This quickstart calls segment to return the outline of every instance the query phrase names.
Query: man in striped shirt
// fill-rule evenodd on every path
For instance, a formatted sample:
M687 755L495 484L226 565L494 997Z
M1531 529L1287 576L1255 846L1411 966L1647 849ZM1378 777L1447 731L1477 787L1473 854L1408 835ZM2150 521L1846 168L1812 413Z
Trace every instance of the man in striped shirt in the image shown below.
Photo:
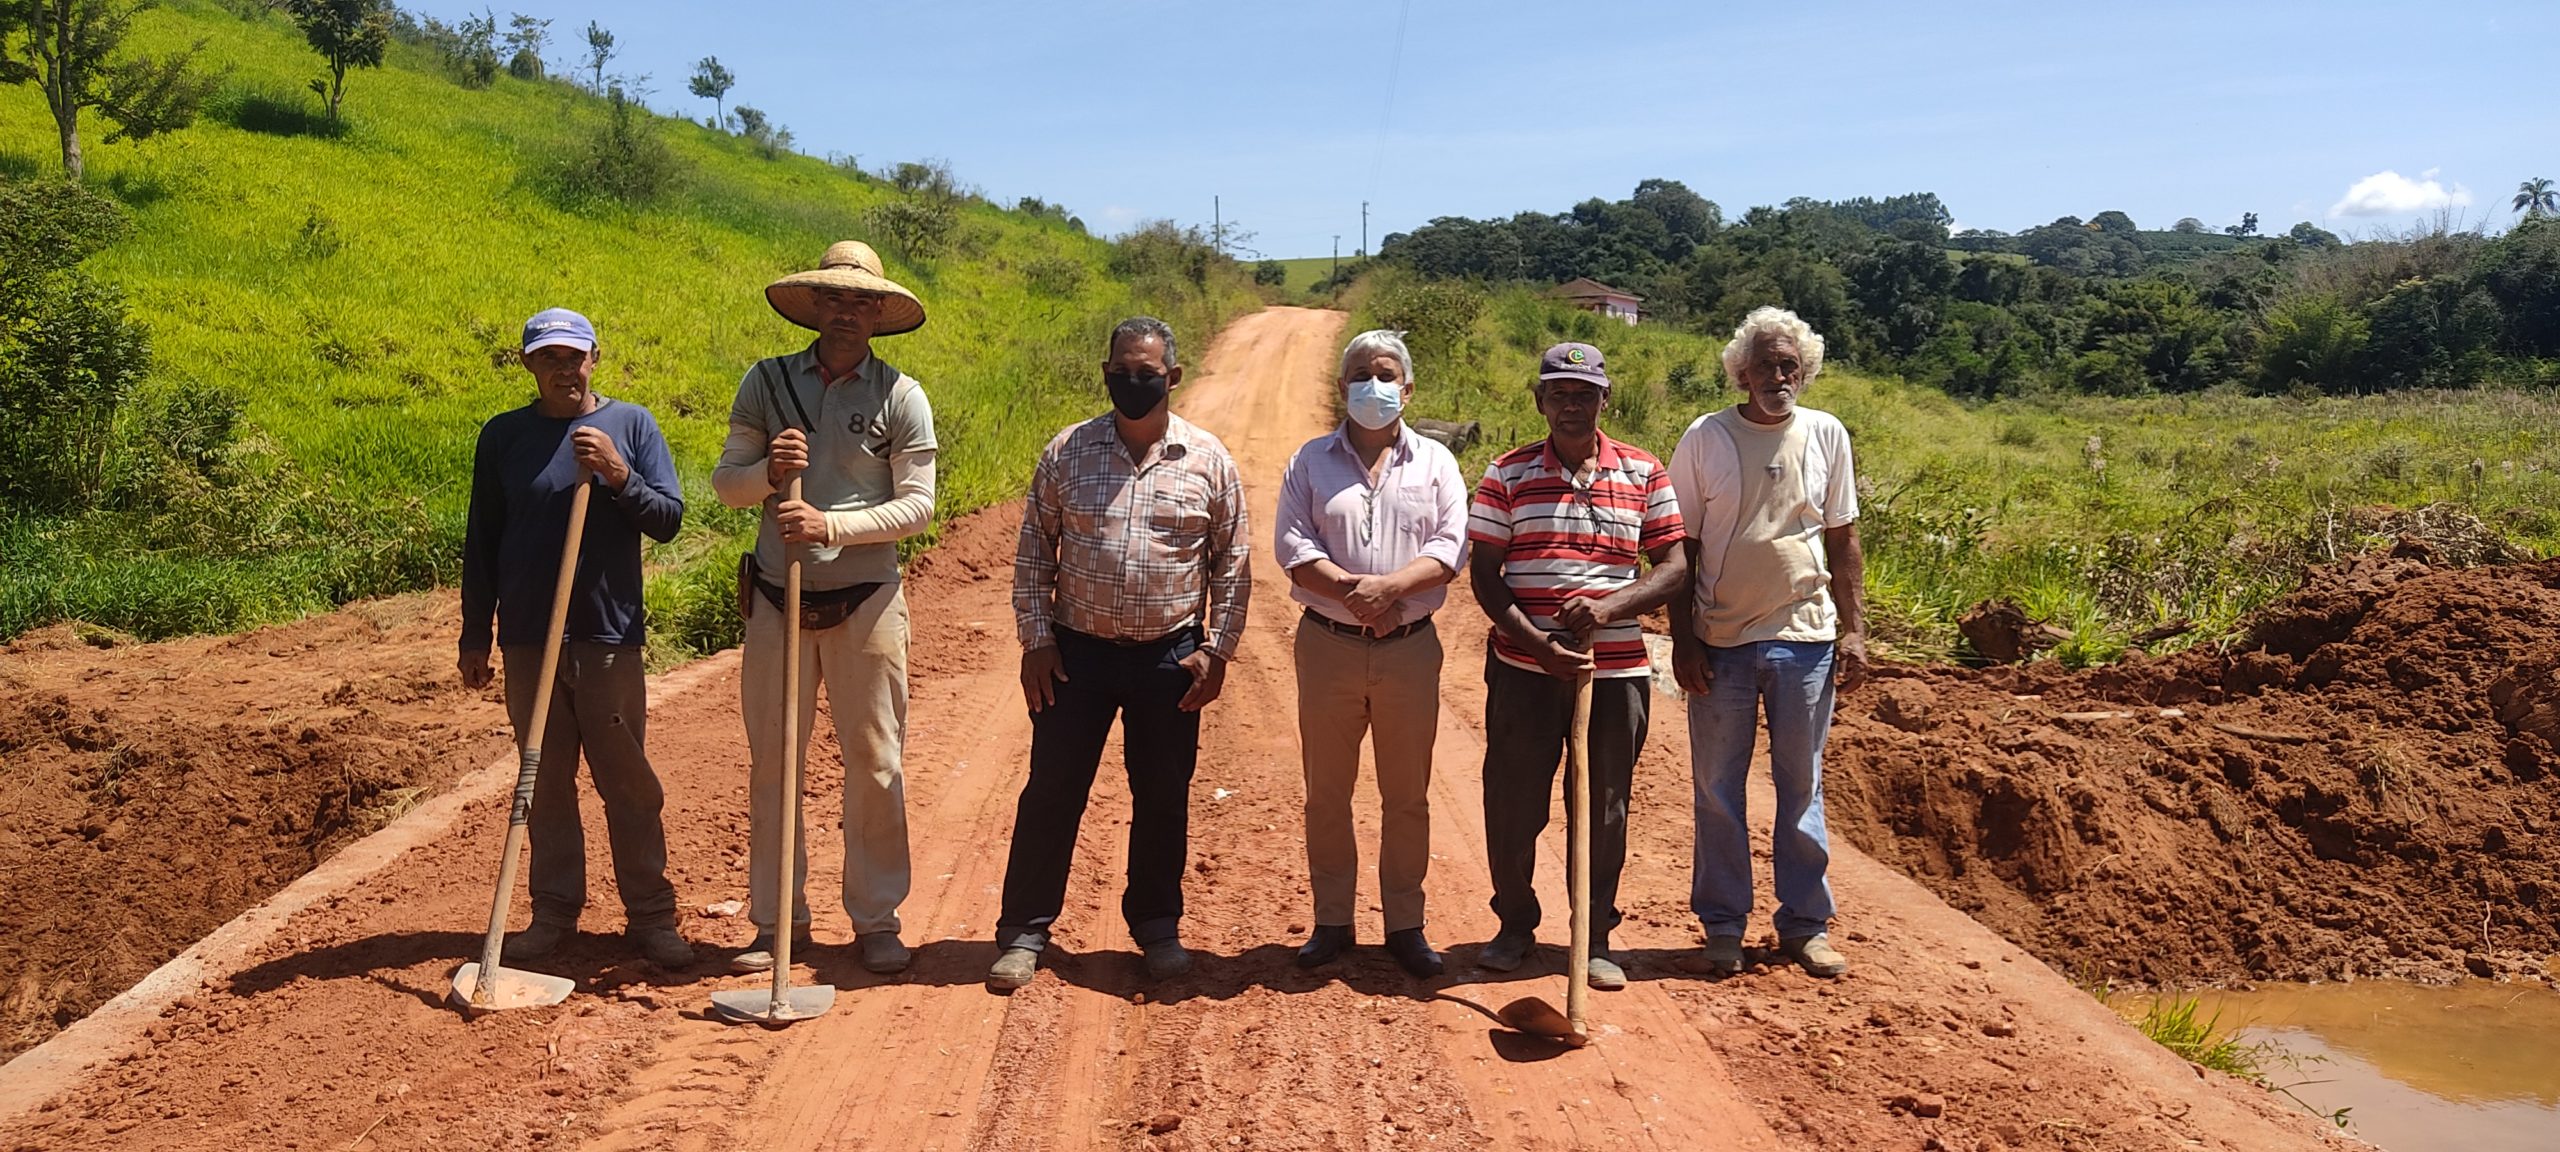
M1033 726L1030 774L1019 801L996 933L1000 956L988 975L989 987L1004 992L1028 984L1062 907L1080 823L1113 720L1121 722L1133 808L1123 916L1152 976L1161 980L1188 972L1192 960L1179 941L1190 783L1197 761L1201 710L1217 698L1244 626L1250 591L1247 517L1238 469L1217 437L1169 413L1168 392L1181 381L1173 332L1161 320L1138 316L1114 329L1102 373L1115 410L1066 429L1050 443L1035 468L1019 537L1012 594L1022 657L1021 679Z
M1625 974L1608 956L1608 935L1620 918L1614 902L1624 860L1631 773L1647 731L1651 667L1638 618L1670 601L1686 585L1685 530L1667 470L1656 457L1606 436L1597 426L1611 387L1599 349L1565 342L1546 351L1533 392L1551 435L1494 460L1477 489L1470 512L1471 587L1494 624L1486 662L1486 739L1483 784L1487 840L1500 933L1479 952L1478 965L1499 972L1517 968L1534 948L1541 911L1533 886L1537 838L1545 829L1580 677L1594 680L1587 748L1593 814L1589 985L1605 990L1624 987Z

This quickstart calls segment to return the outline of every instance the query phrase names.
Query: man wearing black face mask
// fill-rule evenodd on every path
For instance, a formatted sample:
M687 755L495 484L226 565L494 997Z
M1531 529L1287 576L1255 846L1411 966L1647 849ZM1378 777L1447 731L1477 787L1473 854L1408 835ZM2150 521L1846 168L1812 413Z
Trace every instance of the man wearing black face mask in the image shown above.
M1169 413L1168 394L1181 378L1172 331L1161 320L1138 316L1115 327L1102 373L1115 410L1069 428L1047 446L1034 472L1018 542L1013 599L1023 657L1021 678L1033 725L1030 775L1019 801L997 931L1001 955L988 976L990 987L1007 991L1028 984L1063 903L1077 831L1112 723L1120 719L1133 808L1124 918L1153 978L1187 973L1192 960L1179 941L1190 781L1196 764L1201 710L1216 699L1245 622L1250 586L1246 513L1239 473L1215 436Z

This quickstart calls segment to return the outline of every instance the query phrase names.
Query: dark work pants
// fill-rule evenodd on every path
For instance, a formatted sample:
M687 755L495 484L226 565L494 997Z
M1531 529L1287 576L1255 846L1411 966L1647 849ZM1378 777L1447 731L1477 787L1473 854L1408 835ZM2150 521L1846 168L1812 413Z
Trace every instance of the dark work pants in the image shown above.
M1197 761L1201 714L1176 707L1194 680L1178 662L1201 644L1197 628L1186 628L1159 640L1127 645L1056 629L1066 681L1055 683L1055 701L1034 714L1030 774L1018 804L996 936L999 947L1044 949L1062 908L1080 824L1114 718L1120 719L1132 806L1123 914L1132 938L1142 947L1177 938L1183 909L1182 878L1186 864L1189 786Z
M1505 934L1532 936L1543 915L1533 885L1538 838L1548 824L1574 708L1575 684L1504 663L1487 652L1486 752L1482 774L1486 832L1494 892L1491 904ZM1622 918L1614 902L1623 869L1633 768L1647 733L1651 677L1595 678L1588 741L1590 771L1592 950L1605 952L1609 934Z
M665 874L667 853L662 821L663 789L644 751L646 690L641 647L569 641L561 647L528 826L530 853L528 884L536 920L575 926L586 900L586 858L576 781L582 753L603 805L612 860L628 928L674 926L677 896ZM504 648L505 695L511 721L520 738L532 722L542 649L531 646Z

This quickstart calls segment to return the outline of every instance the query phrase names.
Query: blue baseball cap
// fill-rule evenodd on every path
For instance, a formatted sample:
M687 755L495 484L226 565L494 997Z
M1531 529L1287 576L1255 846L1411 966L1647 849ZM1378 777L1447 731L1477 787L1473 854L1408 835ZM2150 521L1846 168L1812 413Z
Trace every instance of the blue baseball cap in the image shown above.
M525 322L521 350L526 353L554 345L565 345L592 352L598 343L590 320L578 313L564 308L552 308L539 312Z

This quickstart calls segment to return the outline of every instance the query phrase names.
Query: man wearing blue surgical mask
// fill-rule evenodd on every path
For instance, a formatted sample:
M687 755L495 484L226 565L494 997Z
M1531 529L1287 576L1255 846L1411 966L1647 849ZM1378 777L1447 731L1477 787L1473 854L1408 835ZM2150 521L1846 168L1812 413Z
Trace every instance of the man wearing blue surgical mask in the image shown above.
M1275 548L1304 610L1295 638L1313 932L1296 956L1301 967L1327 965L1353 943L1359 862L1351 806L1364 734L1373 741L1382 811L1378 870L1387 950L1411 976L1438 976L1444 964L1423 933L1423 884L1430 856L1429 781L1437 728L1442 646L1431 619L1461 563L1468 517L1468 487L1449 449L1410 430L1402 419L1414 382L1409 352L1398 333L1378 329L1355 336L1344 352L1339 380L1346 419L1340 428L1299 448L1286 470L1278 506Z

